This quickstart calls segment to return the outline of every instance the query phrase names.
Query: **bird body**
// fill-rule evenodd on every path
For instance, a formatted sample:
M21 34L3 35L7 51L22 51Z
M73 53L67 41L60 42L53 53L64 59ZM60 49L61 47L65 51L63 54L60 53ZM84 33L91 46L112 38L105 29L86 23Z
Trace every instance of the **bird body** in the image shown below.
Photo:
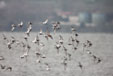
M39 35L43 35L42 29L40 29Z
M43 23L43 25L46 25L48 23L48 19L46 19Z
M6 70L12 71L12 67L8 66L7 68L6 66Z
M0 56L0 60L4 60L6 59L2 56Z
M18 27L22 28L23 26L23 22L21 21L18 25Z
M7 67L4 65L0 64L1 68L1 69L5 69Z
M13 32L16 26L17 25L13 24L10 26L12 27L11 31Z

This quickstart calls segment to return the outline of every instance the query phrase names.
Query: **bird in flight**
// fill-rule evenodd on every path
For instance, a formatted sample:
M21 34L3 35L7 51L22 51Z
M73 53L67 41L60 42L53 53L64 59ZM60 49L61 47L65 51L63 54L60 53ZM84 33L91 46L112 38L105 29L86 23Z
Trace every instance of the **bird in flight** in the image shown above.
M44 25L46 25L48 23L48 19L47 19L43 22L41 23Z

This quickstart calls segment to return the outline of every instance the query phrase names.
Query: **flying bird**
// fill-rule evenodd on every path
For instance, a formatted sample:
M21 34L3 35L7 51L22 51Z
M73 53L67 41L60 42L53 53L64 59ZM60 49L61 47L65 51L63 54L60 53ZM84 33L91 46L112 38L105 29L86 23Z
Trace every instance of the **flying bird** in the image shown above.
M23 26L23 22L21 21L18 25L18 27L22 28Z
M32 31L32 23L30 22L28 22L28 27L26 32L24 33L28 35L26 36L29 36L31 31Z
M0 56L0 60L4 60L6 59L2 56Z
M17 25L13 24L10 26L12 27L11 30L13 32L16 26Z
M61 46L57 41L55 47L57 49L57 53L59 53L59 48L60 50Z
M12 71L12 67L8 66L7 68L6 66L6 70Z
M60 38L59 41L60 44L63 44L63 38L60 34L59 37Z
M71 31L74 32L76 31L75 27L71 26Z
M43 35L43 32L41 28L39 34L39 35Z
M38 34L32 42L36 44L37 42L39 46L39 41L40 41L38 36Z
M81 62L79 62L78 65L80 68L81 69L83 69L83 64L82 66Z
M53 28L54 33L56 33L56 30L59 30L61 28L60 23L58 20L57 22L53 23L52 22Z
M7 38L3 33L2 35L4 40L7 40Z
M50 71L50 67L48 63L45 63L46 67L46 70L49 71Z
M48 23L48 19L47 19L41 24L46 25Z
M5 69L7 67L4 65L0 64L1 68L1 69Z

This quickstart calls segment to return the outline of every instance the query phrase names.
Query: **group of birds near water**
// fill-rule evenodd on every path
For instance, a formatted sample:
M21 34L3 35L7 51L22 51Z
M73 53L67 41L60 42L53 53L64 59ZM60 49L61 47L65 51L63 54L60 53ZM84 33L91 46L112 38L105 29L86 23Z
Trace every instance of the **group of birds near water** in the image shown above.
M37 64L40 63L41 65L41 59L45 59L47 58L46 55L43 54L39 51L42 51L44 47L45 46L46 46L44 42L41 42L40 36L44 37L47 41L50 40L55 40L54 37L55 33L57 33L57 30L61 30L61 23L57 21L58 22L55 22L51 23L53 27L52 27L54 34L52 35L49 31L47 27L46 32L43 32L43 31L41 28L37 35L32 42L34 44L38 47L40 46L40 48L38 48L36 52L34 52L37 58L36 62ZM28 22L27 27L28 25L27 30L24 34L26 35L23 37L24 41L17 40L14 36L11 36L11 39L9 39L6 37L8 36L3 33L2 36L4 41L6 42L7 46L8 49L11 50L13 46L12 45L14 44L21 45L22 49L23 47L23 53L24 51L23 55L20 56L20 59L26 59L26 63L27 61L27 57L29 56L29 52L31 49L31 47L28 42L29 40L30 35L32 30L32 24L33 26L32 22ZM60 63L64 66L64 70L66 70L68 64L67 61L71 61L71 58L72 54L67 51L72 51L72 50L68 50L71 48L68 49L64 44L65 40L64 39L63 35L60 34L58 40L59 41L55 41L54 49L56 49L56 53L58 54L61 52L59 51L64 51L64 55L65 55L63 58L62 62ZM76 51L77 50L79 45L81 42L76 38L80 35L77 32L75 27L73 26L72 25L70 30L72 31L71 35L72 34L69 38L67 45L66 43L65 43L67 46L71 46L74 51L75 50ZM101 58L98 57L92 53L89 49L91 46L92 48L92 42L88 40L85 41L87 42L82 43L83 45L83 52L87 53L89 55L93 58L94 62L99 63L102 61ZM25 24L21 21L20 23L16 25L14 24L11 25L11 31L14 32L15 28L20 28L22 29L24 25ZM4 69L6 70L13 71L13 68L10 66L5 65L0 63L0 66L2 70ZM49 63L44 63L46 66L46 70L49 71L51 70L51 65L50 67ZM79 60L79 62L76 63L78 63L78 67L81 69L83 69L84 65L83 67L83 62L82 64ZM41 23L46 27L47 22L48 24L48 19L43 22ZM5 60L4 56L0 56L0 61L1 61ZM52 44L51 46L53 46Z

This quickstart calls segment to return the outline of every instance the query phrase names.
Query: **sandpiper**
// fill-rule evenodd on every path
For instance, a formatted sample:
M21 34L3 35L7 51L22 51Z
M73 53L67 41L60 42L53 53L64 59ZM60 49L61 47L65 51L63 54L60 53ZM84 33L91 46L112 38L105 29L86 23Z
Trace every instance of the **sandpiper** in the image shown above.
M27 61L28 51L27 51L21 56L20 57L21 59L26 58L26 62Z
M71 26L71 29L72 33L75 33L76 30L75 27Z
M59 41L60 44L63 44L63 38L60 34L59 37L60 38Z
M38 34L32 42L36 44L37 42L39 46L39 41L40 41L38 36Z
M7 67L4 65L0 64L1 68L1 69L5 69Z
M59 21L56 22L51 24L53 25L53 30L55 34L57 32L55 31L61 28L60 23Z
M24 38L26 42L28 39L28 38L25 34Z
M11 66L7 66L9 67L6 67L6 70L12 71L12 67Z
M12 27L11 31L13 32L16 26L17 25L13 24L10 26Z
M67 59L68 61L67 57L64 57L62 64L64 65L64 70L68 69L67 68Z
M6 40L7 40L7 36L6 38L5 34L1 34L3 35L3 39Z
M55 47L57 49L57 53L59 53L59 48L60 50L61 46L57 41Z
M50 67L48 63L45 63L46 67L46 70L49 71L50 71Z
M42 53L36 52L35 53L37 57L36 63L41 63L41 58L40 60L41 54Z
M39 35L43 35L43 32L41 28L39 34Z
M28 22L28 27L26 32L25 32L27 35L28 37L29 35L32 30L32 23L30 22Z
M6 59L2 56L0 56L0 60L4 60Z
M9 49L13 48L11 46L12 43L9 41L7 44L8 49Z
M22 28L23 26L23 22L21 21L18 25L18 27Z
M42 42L40 42L39 45L41 47L40 49L41 51L44 47L46 45Z
M47 19L43 22L41 23L44 25L46 25L48 23L48 19Z
M82 66L81 62L79 62L78 65L80 68L81 69L83 69L83 64Z
M52 35L48 32L48 31L47 29L46 35L47 37L53 39Z
M64 51L67 56L67 49L64 45L63 47Z

